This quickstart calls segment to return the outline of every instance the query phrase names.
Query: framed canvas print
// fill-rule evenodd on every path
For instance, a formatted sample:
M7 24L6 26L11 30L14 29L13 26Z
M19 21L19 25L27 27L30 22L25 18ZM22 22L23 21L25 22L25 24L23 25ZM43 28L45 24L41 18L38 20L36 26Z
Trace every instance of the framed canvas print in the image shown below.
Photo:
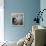
M17 26L21 26L24 25L24 13L13 13L11 14L12 16L11 20L12 18L12 24Z

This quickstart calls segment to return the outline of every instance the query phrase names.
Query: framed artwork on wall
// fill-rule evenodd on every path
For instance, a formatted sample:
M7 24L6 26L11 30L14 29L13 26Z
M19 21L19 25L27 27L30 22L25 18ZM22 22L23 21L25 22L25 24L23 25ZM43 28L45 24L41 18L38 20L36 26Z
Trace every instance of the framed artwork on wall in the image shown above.
M14 13L10 14L12 15L11 21L12 19L12 25L19 26L23 26L24 24L24 13Z

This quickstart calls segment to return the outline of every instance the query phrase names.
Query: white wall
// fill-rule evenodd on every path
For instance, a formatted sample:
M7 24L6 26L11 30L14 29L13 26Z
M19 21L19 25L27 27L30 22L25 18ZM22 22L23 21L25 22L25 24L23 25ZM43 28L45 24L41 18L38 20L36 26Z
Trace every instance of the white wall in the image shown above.
M46 9L46 0L40 0L40 8L41 10ZM45 11L42 16L44 20L43 22L41 21L40 20L40 25L42 25L46 27L46 11ZM45 41L45 43L46 43L46 42Z
M40 7L41 11L44 9L46 9L46 0L40 0ZM44 11L43 14L43 16L42 16L44 20L43 22L41 21L40 20L40 24L46 27L46 11Z
M3 9L4 5L3 0L0 0L0 42L4 41L4 7Z

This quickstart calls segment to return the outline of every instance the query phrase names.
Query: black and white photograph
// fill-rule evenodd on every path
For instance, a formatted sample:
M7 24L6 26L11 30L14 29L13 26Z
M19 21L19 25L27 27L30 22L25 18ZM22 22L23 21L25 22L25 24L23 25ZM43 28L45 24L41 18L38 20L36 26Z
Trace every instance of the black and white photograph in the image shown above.
M12 16L12 24L15 25L24 25L24 13L13 13Z

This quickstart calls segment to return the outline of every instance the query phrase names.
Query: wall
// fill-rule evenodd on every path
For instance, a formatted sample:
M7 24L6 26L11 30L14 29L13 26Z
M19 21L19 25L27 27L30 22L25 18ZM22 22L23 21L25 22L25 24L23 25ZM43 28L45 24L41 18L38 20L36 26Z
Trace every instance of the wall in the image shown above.
M46 11L44 11L42 16L43 18L43 23L41 20L40 25L41 25L46 27L46 19L45 21L46 17ZM44 9L46 9L46 0L41 0L40 3L40 7L41 11Z
M31 32L32 26L32 24L34 24L33 20L35 16L36 17L35 11L36 12L38 12L40 8L40 0L4 0L5 4L4 2L4 30L5 40L10 41L17 41L21 38L25 36L30 30ZM17 12L24 13L24 26L19 26L21 27L15 26L14 27L11 23L11 13L14 13L12 12L19 13Z
M46 0L40 0L40 10L46 9ZM45 26L46 28L46 11L45 11L42 16L44 20L42 21L44 22L40 21L40 25ZM46 42L46 38L45 39L45 44ZM46 32L45 35L46 36Z
M3 6L4 8L4 4L3 1L5 0L0 0L0 42L4 41L4 9Z

